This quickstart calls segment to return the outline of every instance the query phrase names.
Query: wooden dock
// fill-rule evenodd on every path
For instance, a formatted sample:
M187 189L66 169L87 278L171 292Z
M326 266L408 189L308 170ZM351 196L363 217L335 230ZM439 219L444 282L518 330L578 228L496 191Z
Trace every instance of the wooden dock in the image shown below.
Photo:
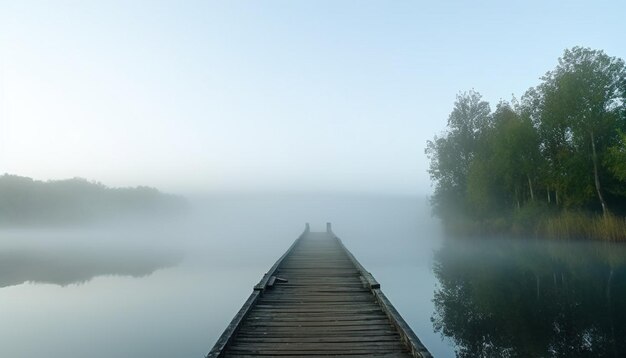
M207 356L211 358L222 357L258 357L262 356L299 357L359 356L376 357L432 357L427 350L381 291L378 283L359 263L333 233L328 223L326 232L310 232L308 223L304 232L264 276Z

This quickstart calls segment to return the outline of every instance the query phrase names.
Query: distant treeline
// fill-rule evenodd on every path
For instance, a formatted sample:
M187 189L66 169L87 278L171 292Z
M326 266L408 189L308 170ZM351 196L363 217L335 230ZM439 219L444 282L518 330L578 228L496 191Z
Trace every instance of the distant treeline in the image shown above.
M22 226L68 224L79 224L105 220L149 218L161 215L170 215L182 212L186 206L185 200L180 197L162 193L153 188L147 187L125 188L110 188L96 182L92 182L79 178L64 180L38 181L30 178L6 174L0 177L0 226Z
M605 239L626 239L626 223L623 217L626 209L626 68L623 60L589 48L576 47L565 51L557 66L542 77L540 84L528 90L519 100L501 101L492 113L489 104L481 99L481 95L473 90L458 95L448 121L447 131L427 143L426 153L430 160L430 174L436 185L432 201L435 212L450 227L466 233L512 233L565 237L595 237Z

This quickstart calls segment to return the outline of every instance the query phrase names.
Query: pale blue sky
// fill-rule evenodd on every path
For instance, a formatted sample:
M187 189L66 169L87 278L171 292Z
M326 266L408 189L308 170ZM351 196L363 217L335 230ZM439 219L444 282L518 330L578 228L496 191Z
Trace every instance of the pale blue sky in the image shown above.
M619 1L462 1L444 2L382 1L47 1L5 0L0 2L0 171L43 179L79 176L116 186L148 184L168 191L277 189L294 190L341 190L396 193L425 193L430 191L424 142L443 129L457 93L474 87L493 105L514 93L519 97L555 64L564 48L580 45L603 49L610 55L626 58L626 3Z

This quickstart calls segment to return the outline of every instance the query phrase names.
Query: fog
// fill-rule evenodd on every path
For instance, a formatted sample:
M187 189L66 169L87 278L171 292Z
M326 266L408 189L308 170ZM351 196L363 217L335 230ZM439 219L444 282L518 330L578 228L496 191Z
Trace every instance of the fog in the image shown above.
M513 327L545 324L523 321L553 303L572 308L564 313L551 307L555 323L576 325L572 335L522 332L540 348L529 355L548 356L559 346L587 350L589 336L602 341L618 354L626 351L604 332L624 332L610 320L574 322L580 296L568 301L568 287L583 287L597 281L624 287L622 251L593 248L599 258L580 265L567 244L529 249L518 243L493 251L489 240L465 260L474 243L455 246L446 241L439 220L432 216L428 197L433 193L425 144L443 131L458 92L474 88L493 106L513 92L518 98L554 65L562 50L577 45L601 48L620 58L626 58L624 3L566 2L475 2L261 1L22 1L0 1L0 175L0 213L0 357L201 357L207 353L260 278L310 222L312 230L324 231L327 221L349 249L382 285L384 292L434 356L497 355L485 348L527 356ZM595 303L621 314L614 301L626 295L616 288L615 300L601 301L606 287L595 286L588 308ZM511 307L508 324L494 319L486 308ZM537 295L499 290L509 283L517 287L535 287ZM544 249L556 254L532 261ZM476 291L509 293L486 297ZM470 304L456 316L457 303ZM511 276L489 275L504 268ZM581 275L590 266L598 275ZM470 319L482 324L465 329Z
M200 357L208 351L264 273L298 236L308 221L313 230L325 231L326 222L332 222L334 231L381 283L385 292L424 342L435 351L450 351L432 331L430 320L435 282L431 272L433 251L440 245L441 235L438 221L431 218L426 197L314 193L286 194L252 193L240 194L213 193L189 198L191 210L184 216L136 225L104 223L77 228L23 229L5 229L0 232L0 255L2 266L0 281L0 313L4 318L0 324L0 334L10 343L0 346L0 356L33 357L43 350L53 357L90 355L96 357L179 356Z
M50 357L90 356L95 357L200 357L207 353L263 275L304 229L304 223L309 222L313 231L324 231L327 221L349 249L376 278L387 296L432 354L439 357L481 355L487 352L514 352L520 355L544 355L555 349L567 357L580 352L625 352L621 337L626 330L622 320L626 307L624 247L595 242L579 243L502 238L484 240L445 237L438 220L431 216L427 197L314 193L287 194L283 193L216 193L189 198L190 210L184 215L140 223L108 222L67 228L5 229L0 231L0 332L0 356L27 358L39 356L43 350ZM552 327L568 326L567 334Z

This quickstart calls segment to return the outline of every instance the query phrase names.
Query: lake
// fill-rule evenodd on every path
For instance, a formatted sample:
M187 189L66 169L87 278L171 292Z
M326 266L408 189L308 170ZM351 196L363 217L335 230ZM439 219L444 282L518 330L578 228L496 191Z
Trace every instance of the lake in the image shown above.
M310 222L313 230L324 231L326 222L332 222L334 232L381 284L383 291L435 357L529 357L626 356L626 247L601 243L541 242L533 240L464 240L445 238L424 197L329 194L215 194L193 200L196 209L190 218L157 222L150 225L116 225L85 228L35 230L4 229L0 234L0 357L204 357L266 271L304 229L304 222Z

